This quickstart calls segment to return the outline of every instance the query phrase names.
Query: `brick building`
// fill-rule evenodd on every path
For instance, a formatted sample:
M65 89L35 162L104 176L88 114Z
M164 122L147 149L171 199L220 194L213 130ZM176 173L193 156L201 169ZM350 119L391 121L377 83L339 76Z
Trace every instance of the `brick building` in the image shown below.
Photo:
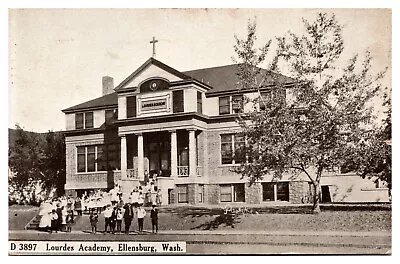
M279 182L273 182L272 177L266 176L263 181L250 186L239 174L232 171L242 161L234 155L236 149L244 144L244 140L236 134L241 129L235 120L238 111L244 111L253 105L240 103L244 97L255 98L261 94L252 90L240 91L236 88L238 65L232 65L180 72L151 57L115 88L111 77L103 77L103 96L63 110L66 116L66 192L73 195L80 195L84 192L97 189L112 189L116 184L120 184L124 193L128 193L136 186L143 185L151 179L162 192L162 204L182 204L259 203L275 201L301 203L310 192L310 184L304 175L293 176L285 175ZM264 80L261 96L271 100L271 96L287 101L286 92L294 81L290 78L263 70ZM283 88L277 89L273 84L273 79L279 79ZM332 182L324 192L331 200L334 195L329 192Z

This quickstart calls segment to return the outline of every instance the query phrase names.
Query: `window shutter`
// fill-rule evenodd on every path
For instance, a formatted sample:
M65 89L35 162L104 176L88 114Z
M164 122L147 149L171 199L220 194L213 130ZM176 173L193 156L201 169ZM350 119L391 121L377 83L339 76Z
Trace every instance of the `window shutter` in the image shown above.
M127 98L127 117L136 117L137 113L136 112L136 96L130 96L128 97Z
M179 90L177 91L173 91L173 113L185 112L184 111L184 101L183 90Z
M200 113L201 115L202 111L202 93L198 91L197 92L197 113Z

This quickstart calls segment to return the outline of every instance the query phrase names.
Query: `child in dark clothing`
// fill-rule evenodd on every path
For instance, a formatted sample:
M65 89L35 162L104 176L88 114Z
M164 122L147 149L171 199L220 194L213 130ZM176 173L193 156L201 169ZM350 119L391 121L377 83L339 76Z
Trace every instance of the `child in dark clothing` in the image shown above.
M158 232L158 209L157 209L155 204L153 204L152 207L151 213L150 215L152 223L152 231L154 234L154 231Z
M91 226L92 230L92 234L96 234L97 230L98 216L96 211L94 212L92 212L89 219L90 219Z
M71 226L73 221L73 215L71 210L69 211L68 212L66 219L66 232L71 232L72 228Z

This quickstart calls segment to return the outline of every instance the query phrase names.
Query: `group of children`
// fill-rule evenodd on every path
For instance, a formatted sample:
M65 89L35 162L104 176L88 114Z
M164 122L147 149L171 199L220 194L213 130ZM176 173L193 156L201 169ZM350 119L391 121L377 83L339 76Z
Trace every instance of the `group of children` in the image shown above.
M80 197L75 198L63 196L59 198L45 201L41 205L39 214L41 217L39 225L39 229L44 231L55 232L62 231L71 232L71 226L74 221L74 212L81 216L83 212L89 212L92 233L97 233L97 224L99 220L99 214L103 213L105 220L105 232L122 233L122 223L124 223L125 233L129 233L130 227L135 216L138 220L138 230L143 232L143 225L146 212L143 207L145 205L152 205L150 217L152 221L153 231L158 231L158 209L155 207L161 205L161 190L155 188L154 182L150 182L144 187L139 186L135 188L128 194L121 193L121 186L117 185L108 192L99 191L93 192L88 195L85 194Z
M144 219L146 215L146 211L143 207L143 204L136 204L126 203L121 206L120 204L113 204L115 205L108 204L103 212L103 214L105 221L105 226L104 233L122 233L122 224L124 221L124 233L128 234L132 223L132 220L136 217L138 221L138 231L142 233L143 229ZM152 204L152 208L150 216L152 223L152 229L153 233L158 231L158 210L155 204ZM92 234L95 234L97 231L97 226L99 218L98 212L94 210L91 213L89 219L90 221Z
M41 216L39 224L39 229L43 231L51 232L56 232L60 231L71 232L71 226L74 220L74 207L75 201L71 197L67 198L64 196L57 199L49 200L44 201L40 206L39 215Z

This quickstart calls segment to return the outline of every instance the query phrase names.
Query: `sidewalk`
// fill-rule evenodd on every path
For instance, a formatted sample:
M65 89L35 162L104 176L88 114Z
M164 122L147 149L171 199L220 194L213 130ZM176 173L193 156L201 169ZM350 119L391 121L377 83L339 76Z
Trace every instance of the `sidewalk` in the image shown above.
M159 230L158 235L218 235L222 236L227 235L252 235L275 236L316 236L349 237L391 237L393 233L386 231L372 231L368 232L342 231L302 231L284 230L274 231L252 230L186 230ZM47 234L41 231L33 230L9 230L9 234ZM65 235L72 234L86 234L90 231L74 230L69 233L60 232L56 233ZM150 230L144 230L143 234L149 233L153 232ZM136 232L133 234L137 234Z

